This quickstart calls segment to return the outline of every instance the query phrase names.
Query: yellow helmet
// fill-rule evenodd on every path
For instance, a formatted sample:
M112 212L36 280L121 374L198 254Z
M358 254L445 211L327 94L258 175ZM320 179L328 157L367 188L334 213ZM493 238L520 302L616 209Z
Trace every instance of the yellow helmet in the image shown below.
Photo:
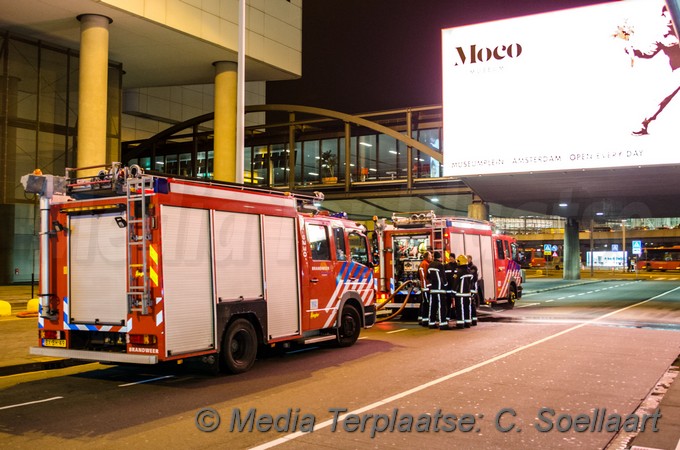
M467 257L466 256L461 254L461 255L458 256L456 260L458 265L467 265L468 263Z

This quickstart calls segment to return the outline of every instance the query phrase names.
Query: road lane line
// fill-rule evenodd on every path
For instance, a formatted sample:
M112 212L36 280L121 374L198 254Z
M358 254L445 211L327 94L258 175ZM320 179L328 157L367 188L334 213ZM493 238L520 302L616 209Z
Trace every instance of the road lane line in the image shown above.
M4 406L5 407L0 407L0 410L10 409L13 408L35 404L51 401L59 399L61 399L64 397L59 396L46 399L28 402L23 403L19 404Z
M555 301L551 299L550 300L546 300L546 303ZM558 298L558 300L564 299L562 298Z
M174 375L169 375L167 376L158 377L154 378L140 381L118 385L118 387L124 387L141 384L147 383L164 379L172 378L176 376Z
M520 352L551 340L596 322L632 308L642 305L671 293L680 289L680 286L658 295L631 305L627 306L574 326L562 331L517 348L502 354L441 377L394 395L341 415L337 417L337 423L342 422L348 415L358 415L371 410L385 405L410 395L424 390L439 384L501 360ZM310 433L299 431L286 436L273 440L252 448L249 450L265 450L294 440ZM336 419L331 419L314 426L314 431L329 427L334 423Z
M401 328L403 329L399 329L386 332L386 334L392 334L405 331L408 330L405 328Z

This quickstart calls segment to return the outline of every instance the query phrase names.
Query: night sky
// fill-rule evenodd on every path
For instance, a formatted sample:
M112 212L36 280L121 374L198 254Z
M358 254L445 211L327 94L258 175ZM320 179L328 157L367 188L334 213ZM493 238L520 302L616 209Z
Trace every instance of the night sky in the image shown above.
M606 0L303 0L302 65L302 79L267 83L267 104L293 104L326 108L348 113L358 113L427 105L442 105L441 46L441 29L561 9L610 2ZM578 33L573 27L555 32Z

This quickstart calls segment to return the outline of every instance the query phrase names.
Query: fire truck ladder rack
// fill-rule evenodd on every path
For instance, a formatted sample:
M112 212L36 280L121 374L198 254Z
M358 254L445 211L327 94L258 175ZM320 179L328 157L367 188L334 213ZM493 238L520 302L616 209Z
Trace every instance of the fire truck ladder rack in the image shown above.
M127 223L128 241L128 308L130 312L139 312L143 314L149 314L151 305L150 292L150 282L148 262L149 249L151 237L149 222L147 214L148 191L153 191L154 177L147 175L136 177L127 178L127 205L128 219Z
M393 213L392 220L395 226L402 228L429 227L433 229L433 236L431 244L432 250L444 255L445 245L444 239L446 224L446 219L437 217L433 210L428 211L424 211L400 213Z

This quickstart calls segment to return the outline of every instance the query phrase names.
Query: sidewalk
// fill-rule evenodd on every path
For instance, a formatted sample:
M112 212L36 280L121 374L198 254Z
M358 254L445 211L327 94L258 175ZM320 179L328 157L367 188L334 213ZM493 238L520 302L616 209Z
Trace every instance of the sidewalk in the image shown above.
M18 318L18 314L26 312L27 304L31 297L32 290L30 285L12 285L10 286L0 286L0 300L10 303L12 315L8 316L0 316L0 371L0 376L4 376L34 371L65 367L79 363L67 359L38 356L29 354L29 347L38 344L38 337L37 314ZM33 295L38 296L38 287L33 286Z

